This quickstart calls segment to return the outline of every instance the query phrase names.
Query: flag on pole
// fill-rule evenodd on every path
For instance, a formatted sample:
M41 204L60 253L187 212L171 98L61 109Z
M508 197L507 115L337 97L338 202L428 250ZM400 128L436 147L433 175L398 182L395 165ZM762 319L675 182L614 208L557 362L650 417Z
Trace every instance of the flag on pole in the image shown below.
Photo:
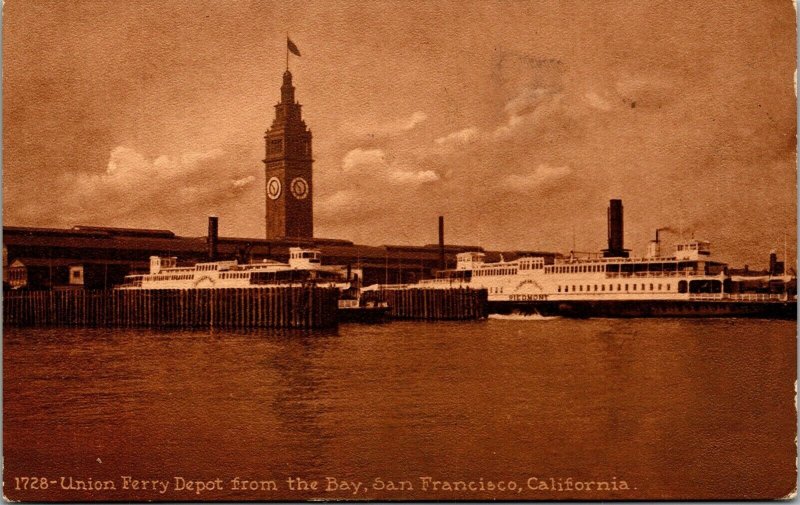
M287 37L287 49L292 53L297 56L301 56L299 50L295 44Z

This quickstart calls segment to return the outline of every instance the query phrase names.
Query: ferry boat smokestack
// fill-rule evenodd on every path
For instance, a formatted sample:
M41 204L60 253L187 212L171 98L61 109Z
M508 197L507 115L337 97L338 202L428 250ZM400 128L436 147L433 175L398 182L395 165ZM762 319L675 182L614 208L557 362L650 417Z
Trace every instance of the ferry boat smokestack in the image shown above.
M628 250L624 249L624 244L623 209L622 200L618 199L611 199L608 211L608 248L603 251L605 257L629 257Z
M208 216L208 232L207 237L208 257L209 261L216 261L218 254L218 216Z
M438 227L439 249L439 266L440 270L444 270L446 268L445 259L444 233L444 216L438 216Z

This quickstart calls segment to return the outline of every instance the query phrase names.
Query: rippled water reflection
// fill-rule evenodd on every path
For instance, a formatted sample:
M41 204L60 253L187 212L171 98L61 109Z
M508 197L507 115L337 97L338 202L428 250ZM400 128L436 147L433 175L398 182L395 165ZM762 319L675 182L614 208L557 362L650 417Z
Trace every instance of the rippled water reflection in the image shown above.
M347 498L348 492L288 493L284 479L291 476L323 480L329 476L372 483L374 478L413 480L415 490L398 493L370 489L356 497L385 499L598 498L576 492L547 492L525 489L521 494L422 492L419 477L527 481L528 477L625 480L634 490L606 497L687 497L775 496L794 487L794 428L795 326L792 322L728 320L596 320L508 321L491 320L477 323L395 323L374 326L344 325L332 333L274 332L174 332L55 329L6 329L4 337L4 443L6 494L14 476L36 476L119 479L123 474L147 478L274 478L282 484L279 491L243 495L229 490L204 493L200 499L299 499L312 497ZM165 499L151 491L65 494L52 485L47 491L23 496L32 499ZM196 499L195 495L174 495L168 499Z

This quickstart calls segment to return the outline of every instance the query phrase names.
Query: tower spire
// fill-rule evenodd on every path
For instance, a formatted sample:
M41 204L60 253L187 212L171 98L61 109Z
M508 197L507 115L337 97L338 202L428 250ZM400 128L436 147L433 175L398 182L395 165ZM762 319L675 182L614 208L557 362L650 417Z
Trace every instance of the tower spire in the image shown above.
M283 82L281 88L281 104L291 105L295 104L295 97L294 93L295 89L292 83L292 76L291 72L287 69L283 75Z
M312 135L302 118L301 110L302 106L296 101L291 72L287 69L283 75L281 89L281 100L275 106L275 116L271 126L265 134L266 210L266 239L290 238L294 240L309 239L313 238L313 222L312 147ZM296 52L289 44L287 51Z

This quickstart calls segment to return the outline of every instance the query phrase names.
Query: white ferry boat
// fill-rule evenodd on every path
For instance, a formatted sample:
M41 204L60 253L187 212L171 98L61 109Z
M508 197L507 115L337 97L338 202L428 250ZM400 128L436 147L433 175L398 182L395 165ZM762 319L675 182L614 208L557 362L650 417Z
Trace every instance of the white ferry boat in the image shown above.
M125 282L117 289L209 289L262 287L266 285L304 284L311 283L324 286L336 287L345 290L351 288L351 282L342 266L321 266L321 254L319 250L294 247L290 249L289 263L284 263L272 260L265 260L261 262L241 264L236 261L223 261L200 263L191 266L177 267L177 258L152 256L150 260L150 270L148 274L130 275L125 277ZM351 270L354 279L362 278L360 270Z
M617 257L522 257L514 260L486 263L482 252L468 252L457 254L457 269L441 271L435 279L421 281L424 287L459 287L486 288L491 311L499 313L514 311L579 315L625 316L668 315L755 315L777 311L789 317L794 313L796 281L791 275L771 276L763 285L767 288L761 292L745 292L743 279L730 276L726 263L711 260L710 242L693 239L676 244L673 255L661 256L658 240L650 242L646 256L639 258Z
M116 288L125 290L193 289L255 288L268 286L305 285L312 284L323 287L339 288L339 321L378 322L382 321L388 309L386 303L366 302L361 297L360 282L363 270L334 265L322 265L320 250L292 247L288 263L270 260L254 263L241 264L236 261L223 261L198 263L193 266L178 267L176 257L150 257L150 273L126 276L124 283Z

